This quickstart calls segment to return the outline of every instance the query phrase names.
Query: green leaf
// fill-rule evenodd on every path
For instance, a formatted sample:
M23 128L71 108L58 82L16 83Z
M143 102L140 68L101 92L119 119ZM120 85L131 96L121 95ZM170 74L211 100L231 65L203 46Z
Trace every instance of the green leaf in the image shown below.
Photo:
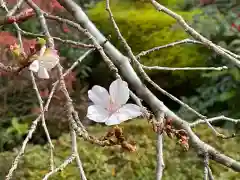
M232 90L232 91L225 92L220 95L219 97L219 101L222 101L223 102L230 99L236 95L236 91Z

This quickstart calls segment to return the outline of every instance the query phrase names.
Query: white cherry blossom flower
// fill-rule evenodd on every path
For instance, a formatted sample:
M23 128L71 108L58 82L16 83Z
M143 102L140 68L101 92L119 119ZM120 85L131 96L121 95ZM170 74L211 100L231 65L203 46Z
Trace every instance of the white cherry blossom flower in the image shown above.
M121 80L122 79L117 79L111 83L109 90L109 94L106 89L102 87L97 85L93 86L91 90L88 91L88 95L90 99L90 100L95 104L88 107L87 117L95 122L104 123L107 125L114 125L119 124L125 121L143 115L141 107L138 106L134 104L126 104L129 98L129 90L128 86L126 82Z
M29 71L30 70L37 73L39 78L45 79L49 79L49 75L48 71L49 71L56 66L59 61L59 57L56 50L54 49L50 49L45 47L47 46L43 46L40 51L39 54L39 55L36 60L33 61L29 67Z

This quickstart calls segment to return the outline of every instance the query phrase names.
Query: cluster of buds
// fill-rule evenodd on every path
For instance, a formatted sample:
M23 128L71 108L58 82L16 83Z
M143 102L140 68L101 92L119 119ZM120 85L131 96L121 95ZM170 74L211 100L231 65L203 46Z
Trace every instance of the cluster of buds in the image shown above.
M15 58L15 60L17 63L19 67L18 73L19 72L26 67L30 65L30 59L35 53L39 51L41 47L37 44L30 46L30 53L26 53L17 43L13 43L15 44L9 46L10 53L11 51Z
M111 145L120 145L122 149L126 150L130 152L135 152L137 150L136 147L136 143L132 141L127 141L123 133L123 129L117 126L116 126L112 128L111 128L104 137L101 138L102 141L108 140Z
M20 46L16 44L10 46L10 50L14 56L15 60L18 64L19 68L19 70L17 70L17 73L21 72L25 67L29 67L29 69L33 72L37 73L38 77L42 79L50 79L49 75L48 71L49 71L56 66L59 61L59 56L57 50L55 49L48 48L46 45L46 40L42 38L37 38L36 44L35 45L30 47L30 51L29 53L25 53L22 47L21 49Z
M178 139L178 142L184 149L186 152L189 148L188 139L189 139L188 135L186 131L182 129L178 130L174 128L172 124L173 120L171 118L167 117L164 120L164 122L159 122L153 119L150 120L151 125L152 123L153 131L157 133L161 133L165 132L169 138L170 136L171 140L174 136L175 137Z
M189 147L188 138L189 140L189 138L185 130L175 130L174 135L175 133L175 135L178 139L179 144L183 147L185 151L188 151Z

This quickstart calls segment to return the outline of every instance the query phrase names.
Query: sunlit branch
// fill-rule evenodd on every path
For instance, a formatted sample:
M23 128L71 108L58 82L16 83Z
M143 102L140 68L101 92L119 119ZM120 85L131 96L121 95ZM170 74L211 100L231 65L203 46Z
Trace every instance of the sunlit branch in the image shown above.
M216 122L219 121L223 121L221 120L226 121L228 121L233 123L236 124L240 122L240 119L235 119L223 116L222 114L221 116L213 117L214 118L209 118L205 120L201 120L201 119L196 121L192 123L190 123L191 128L192 127L196 127L194 126L201 124L206 123L206 121L210 123Z
M160 46L155 47L148 50L143 51L139 53L136 57L138 59L143 56L147 55L153 52L158 51L162 49L163 49L176 46L176 45L187 44L202 44L200 45L204 44L200 42L195 40L189 39L182 39L184 40L180 40L175 42Z
M178 67L180 68L174 67L170 67L154 66L148 66L142 65L142 68L149 70L154 70L169 71L220 71L228 69L228 67L227 66L217 67Z

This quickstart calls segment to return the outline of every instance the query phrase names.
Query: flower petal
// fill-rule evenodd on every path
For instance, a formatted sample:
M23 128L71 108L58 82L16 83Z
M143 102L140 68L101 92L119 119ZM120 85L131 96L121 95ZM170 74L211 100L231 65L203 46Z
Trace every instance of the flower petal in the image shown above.
M40 67L38 73L38 77L44 79L49 79L49 75L48 72L46 68Z
M46 46L44 44L43 48L42 46L39 52L39 56L43 56L46 50Z
M132 119L142 115L142 111L141 107L138 106L134 104L127 104L123 106L110 116L105 123L107 125L113 125L120 124L120 123L129 119Z
M129 91L128 84L124 81L120 79L116 79L118 80L113 81L110 86L109 91L111 99L115 105L116 104L119 107L124 104L126 103L129 98Z
M103 108L107 108L108 107L110 102L110 98L108 93L106 89L100 86L96 85L94 86L93 86L91 90L88 91L88 96L91 101L95 103L94 104L102 106Z
M38 72L39 68L39 61L36 60L34 61L30 64L29 69L30 70L34 72Z
M109 114L107 110L106 110L102 107L98 105L92 105L88 107L87 115L87 119L88 118L96 122L105 122L106 120L109 116Z
M121 123L121 122L117 115L116 114L112 114L105 122L105 124L109 126L113 125L117 125Z
M50 70L56 66L59 61L59 57L56 51L57 50L51 49L46 49L46 50L43 55L38 58L38 59L40 62L40 66L42 66L48 70Z

